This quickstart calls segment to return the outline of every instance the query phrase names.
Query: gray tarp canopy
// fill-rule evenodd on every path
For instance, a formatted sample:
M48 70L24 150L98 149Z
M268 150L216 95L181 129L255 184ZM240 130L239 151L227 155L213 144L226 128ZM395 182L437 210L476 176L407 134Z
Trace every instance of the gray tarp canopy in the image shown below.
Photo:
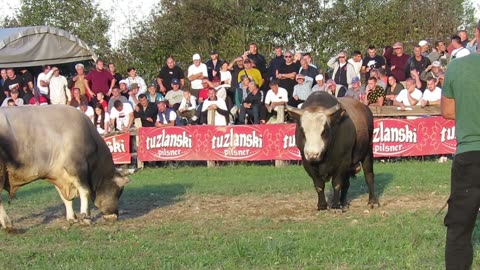
M25 67L55 64L67 63L85 60L96 59L97 57L87 44L75 36L63 30L52 27L44 26L28 26L30 27L10 28L6 28L0 29L0 68L8 68Z

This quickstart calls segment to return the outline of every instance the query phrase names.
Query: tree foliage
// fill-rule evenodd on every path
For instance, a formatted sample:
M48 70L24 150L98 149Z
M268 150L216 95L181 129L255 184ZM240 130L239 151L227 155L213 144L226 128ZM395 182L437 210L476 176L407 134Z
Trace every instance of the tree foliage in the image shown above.
M68 31L77 36L91 46L98 55L103 56L107 55L110 50L110 46L107 34L110 24L110 18L90 0L71 0L67 1L47 0L22 0L20 9L16 20L19 26L44 25L55 27Z
M475 10L467 5L470 0L421 0L417 1L401 0L298 0L272 1L249 0L163 0L150 21L144 21L138 28L135 35L123 43L121 49L128 55L127 59L145 72L159 69L168 55L174 55L185 69L191 62L192 53L199 53L204 57L208 57L208 52L213 49L219 49L222 58L229 60L244 52L250 42L257 43L261 53L271 57L271 53L276 44L283 45L286 49L312 52L318 66L324 66L328 58L342 49L349 51L358 50L365 52L368 45L374 45L380 48L401 40L407 47L407 51L420 40L425 39L431 42L438 40L447 41L460 25L472 25Z

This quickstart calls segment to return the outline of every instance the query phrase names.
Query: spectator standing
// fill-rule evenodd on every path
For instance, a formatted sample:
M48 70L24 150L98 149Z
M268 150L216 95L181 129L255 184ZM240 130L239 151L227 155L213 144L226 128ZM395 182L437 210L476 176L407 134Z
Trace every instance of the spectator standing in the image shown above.
M362 55L360 51L356 50L353 52L352 58L348 59L348 62L354 66L355 70L356 77L361 78L361 70L363 63ZM383 60L383 57L382 58Z
M116 70L115 64L111 63L108 64L108 69L114 78L115 80L115 84L113 85L119 87L119 82L123 79L121 74L117 73Z
M51 104L61 104L66 105L70 104L72 98L70 89L68 88L68 84L67 80L64 76L60 75L60 70L56 67L52 67L53 75L50 80L49 89L49 98Z
M91 84L90 90L87 87L87 91L90 96L92 104L97 104L96 93L103 92L106 96L110 97L111 91L115 84L115 80L112 74L108 71L104 69L104 63L102 59L97 59L95 69L90 71L85 78L87 82Z
M81 103L77 109L82 112L89 118L92 123L94 123L93 117L94 119L94 113L95 115L93 108L86 103ZM40 100L39 102L41 106L43 102Z
M430 44L425 40L421 40L420 42L419 40L418 46L420 47L421 51L421 55L427 58L428 58L429 54L429 52L428 52Z
M386 64L385 59L381 56L377 54L377 50L375 46L374 45L370 45L367 50L367 54L363 60L362 61L361 73L365 74L365 78L367 79L371 77L370 73L372 69L384 68L385 69L386 68Z
M318 70L314 67L309 65L308 62L305 57L302 57L301 61L300 59L300 64L301 66L299 70L299 74L301 74L305 76L305 77L309 77L313 79L314 78L318 75ZM313 84L316 84L315 80L314 82L313 80Z
M126 79L119 81L119 91L120 95L124 96L127 100L129 98L129 94L128 81Z
M336 84L342 85L346 87L349 87L353 78L356 74L354 66L347 62L346 56L346 52L342 51L336 56L331 58L327 63L328 66L333 69L332 77Z
M0 69L0 89L2 88L4 83L7 78L7 74L6 69Z
M450 61L454 59L466 56L470 54L470 51L463 46L460 37L456 35L455 35L451 37L451 45L453 49L451 53L451 56Z
M448 201L448 211L443 222L447 228L445 251L445 262L447 270L462 269L471 269L473 254L472 236L480 205L480 190L479 186L480 172L480 126L477 115L477 109L480 102L480 93L478 89L480 78L477 73L480 69L480 51L478 47L475 53L453 61L449 66L446 73L441 104L443 118L455 120L455 132L457 144L451 172L451 192ZM477 43L480 42L480 20L476 28Z
M72 90L74 88L78 88L80 92L80 96L81 95L86 97L88 95L86 94L91 92L88 81L87 82L86 77L84 69L84 65L80 63L79 63L75 65L75 69L77 74L72 78L73 84Z
M437 85L442 85L445 73L444 72L441 68L441 64L439 61L435 61L425 69L420 75L420 79L424 81L426 81L430 78L435 78L437 81Z
M43 72L38 75L37 80L37 87L39 90L41 95L46 96L48 96L49 88L49 84L51 76L52 78L53 72L53 71L49 65L45 65L44 67L43 65Z
M147 92L147 86L143 78L137 75L135 67L130 67L127 69L128 75L127 80L129 89L130 88L132 88L131 85L135 83L138 85L138 95L141 94L143 94Z
M133 108L137 103L138 105L138 96L140 95L139 90L139 86L137 83L133 83L130 85L129 96L128 101L132 107Z
M187 75L189 80L191 84L191 91L194 96L198 97L199 93L199 92L202 88L202 79L205 77L209 78L208 77L208 70L205 64L201 63L201 58L199 54L194 54L192 58L193 64L189 66Z
M422 55L421 47L417 45L417 46L414 47L414 54L407 62L407 71L409 72L408 77L411 77L411 73L414 72L419 76L423 72L428 68L431 64L430 60L426 57ZM426 83L425 81L422 81L422 89L425 89Z
M292 97L293 93L293 89L296 83L295 79L300 67L300 65L293 62L293 55L290 51L286 51L284 56L285 60L285 63L281 65L276 76L277 80L278 78L279 87L286 89L289 95L289 99Z
M448 60L448 54L446 51L446 46L444 42L442 41L436 41L434 44L434 50L431 50L433 51L429 53L428 57L431 62L440 61L441 64L446 67Z
M160 88L160 92L164 95L170 90L172 89L171 84L171 80L175 79L179 80L180 84L180 88L183 89L185 82L184 71L177 65L174 56L169 56L166 61L166 63L161 69L157 78L157 82Z
M268 74L269 80L271 80L275 78L277 73L281 66L285 63L285 59L283 55L283 48L280 46L275 46L274 53L275 53L275 57L270 61L268 69Z
M388 50L386 50L385 55L385 57L390 64L391 66L390 65L391 74L398 80L396 81L402 82L406 80L407 76L406 72L407 62L410 57L409 55L404 53L403 46L404 45L400 42L396 42L392 47L393 47L393 53L392 53ZM410 72L409 69L408 72Z
M5 98L10 97L10 92L14 89L20 91L23 87L21 78L15 74L13 68L9 68L6 70L7 78L3 85L2 93L0 93L0 102L3 102Z
M140 94L138 99L139 103L135 105L134 113L134 117L136 118L140 118L142 126L143 127L154 127L157 114L158 114L158 109L155 103L149 102L146 95L144 94Z
M250 43L249 48L249 50L245 52L244 56L250 58L248 59L252 60L255 65L253 66L255 67L261 72L262 76L267 73L266 65L266 61L264 56L258 53L258 48L256 43ZM260 82L255 82L258 84L261 86Z
M218 51L216 50L212 50L210 53L210 59L205 62L205 64L207 67L208 77L211 82L214 76L219 76L220 68L222 66L223 62L218 56Z
M34 89L34 87L33 80L34 82L33 75L27 69L27 68L23 67L25 68L21 68L19 76L20 76L22 83L22 89L19 89L19 97L22 98L23 98L24 95L28 93L33 93Z

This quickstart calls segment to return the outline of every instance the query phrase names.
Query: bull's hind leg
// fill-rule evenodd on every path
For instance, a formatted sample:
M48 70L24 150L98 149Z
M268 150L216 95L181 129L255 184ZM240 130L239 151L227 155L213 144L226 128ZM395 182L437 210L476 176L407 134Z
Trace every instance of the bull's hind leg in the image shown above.
M8 231L12 229L12 225L11 221L6 213L6 212L4 209L3 203L1 197L1 193L0 196L0 223L2 227Z
M373 159L373 152L372 147L370 147L368 153L365 158L362 162L362 166L364 173L365 181L367 185L369 192L369 197L368 204L372 209L375 205L380 206L379 202L375 194L374 184L374 180Z
M347 196L348 190L350 186L350 178L348 177L345 178L347 179L344 179L341 190L340 200L340 204L342 208L348 207L347 206Z

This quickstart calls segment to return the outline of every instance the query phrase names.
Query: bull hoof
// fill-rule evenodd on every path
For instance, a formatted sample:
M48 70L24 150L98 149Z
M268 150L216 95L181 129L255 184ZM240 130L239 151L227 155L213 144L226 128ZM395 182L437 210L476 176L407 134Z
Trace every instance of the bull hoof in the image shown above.
M368 205L370 209L378 208L380 207L380 203L378 202L369 202Z
M112 214L108 215L103 215L103 219L108 222L113 222L117 220L118 216L115 214Z
M92 221L88 215L84 213L81 213L78 218L80 224L85 225L92 225Z
M321 206L317 206L317 210L320 211L324 211L328 209L327 205L323 205Z
M17 229L12 227L7 227L6 229L5 227L5 232L8 234L18 234L21 232Z
M346 211L344 209L340 208L334 208L336 209L332 209L333 213L338 214L342 214Z

